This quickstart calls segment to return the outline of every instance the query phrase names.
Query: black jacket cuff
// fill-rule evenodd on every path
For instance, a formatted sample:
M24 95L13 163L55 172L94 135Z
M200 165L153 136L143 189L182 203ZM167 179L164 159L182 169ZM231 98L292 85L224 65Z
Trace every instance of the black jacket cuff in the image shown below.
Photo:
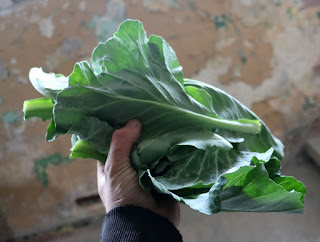
M160 241L173 242L178 242L182 241L182 236L173 224L167 219L147 209L140 207L128 205L117 207L111 210L104 218L101 235L101 241L120 242L127 242L131 241L134 242L147 242L151 241L156 242Z

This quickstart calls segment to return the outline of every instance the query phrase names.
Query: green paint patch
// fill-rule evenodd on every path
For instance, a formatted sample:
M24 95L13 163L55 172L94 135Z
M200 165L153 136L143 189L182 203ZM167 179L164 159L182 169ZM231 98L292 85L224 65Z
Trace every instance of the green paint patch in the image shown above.
M10 74L7 67L2 59L0 59L0 81L5 81L7 78L8 80L8 78Z
M91 20L90 19L89 28L92 29L96 29L97 25L98 16L97 18L97 16L93 16Z
M71 159L64 157L62 157L60 153L56 153L47 157L37 160L34 163L34 171L36 175L37 178L41 181L43 186L46 187L48 187L49 183L47 172L48 171L46 171L49 165L53 165L56 166L60 165L64 163L70 163L71 161Z
M92 29L96 31L96 34L99 41L104 41L110 37L114 32L116 30L119 23L112 18L111 18L107 20L102 20L101 17L97 16L94 16L89 23L89 29Z
M0 105L3 104L3 98L0 97Z
M82 22L78 25L81 27L86 27L87 26L86 21L82 20L84 21L80 21Z
M35 139L38 143L39 142L43 141L43 137L39 135L35 137Z
M278 1L273 4L276 4L274 5L278 7L282 6L282 2L280 1Z
M241 63L245 64L247 61L247 57L245 56L240 56Z
M306 111L307 111L314 108L315 106L316 108L316 97L311 98L307 97L304 97L305 101L303 105L303 109Z
M238 52L239 57L242 64L248 63L247 62L247 57L245 52L244 52L241 48Z
M296 13L296 9L292 7L288 7L290 8L287 8L286 12L289 18L292 19L294 18Z
M1 120L5 123L6 123L10 124L19 122L19 120L20 120L18 115L17 112L13 111L9 111L5 112L1 117Z
M166 1L167 5L171 8L175 10L184 10L184 5L180 3L178 2L180 1L174 0L168 0L170 1ZM156 2L158 2L157 0Z
M318 11L317 14L317 18L320 19L320 11Z
M227 23L233 22L232 21L232 19L228 16L224 14L223 14L219 16L214 16L212 19L215 25L215 27L217 30L220 29L227 29Z
M110 22L104 21L102 23L101 21L100 28L98 34L98 40L101 41L105 41L107 37L111 35L114 31L115 30L113 21L108 21Z

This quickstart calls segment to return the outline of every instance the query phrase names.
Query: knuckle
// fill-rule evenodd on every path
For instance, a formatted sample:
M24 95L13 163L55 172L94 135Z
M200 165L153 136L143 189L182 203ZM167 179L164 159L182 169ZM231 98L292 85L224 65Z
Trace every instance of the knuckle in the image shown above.
M120 176L127 168L127 161L123 162L118 162L117 160L113 160L115 161L111 164L107 164L105 170L106 168L106 173L108 178L116 178Z
M122 147L114 147L113 149L109 151L109 155L114 159L112 160L117 160L118 154L121 154L123 151ZM117 161L112 161L115 162L119 162Z
M110 165L106 166L106 173L107 177L109 180L117 177L117 175L119 172L119 167L116 165Z
M108 177L109 178L110 178L110 174L114 173L115 168L114 167L113 165L109 164L107 164L105 168L105 172Z
M112 138L118 140L122 140L126 138L128 133L126 130L122 129L119 129L115 131L114 132L112 136Z

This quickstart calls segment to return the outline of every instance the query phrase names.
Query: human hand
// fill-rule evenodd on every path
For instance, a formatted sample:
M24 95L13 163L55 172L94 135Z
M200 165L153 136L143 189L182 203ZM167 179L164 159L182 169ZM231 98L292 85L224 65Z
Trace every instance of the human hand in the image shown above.
M141 125L138 120L129 120L125 127L117 130L113 133L109 153L105 165L98 161L97 166L97 179L99 195L105 207L107 213L113 208L122 205L133 205L142 207L150 210L158 214L167 218L177 227L180 220L180 208L178 202L172 199L165 197L154 198L151 193L143 190L139 184L137 171L131 166L130 159L130 155L133 144L137 141L140 135Z

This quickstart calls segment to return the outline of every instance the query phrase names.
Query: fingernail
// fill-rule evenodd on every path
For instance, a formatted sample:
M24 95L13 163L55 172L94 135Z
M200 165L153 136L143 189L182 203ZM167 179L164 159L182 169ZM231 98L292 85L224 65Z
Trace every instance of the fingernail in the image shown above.
M136 120L131 120L127 122L126 126L131 127L137 127L139 124L140 123Z

